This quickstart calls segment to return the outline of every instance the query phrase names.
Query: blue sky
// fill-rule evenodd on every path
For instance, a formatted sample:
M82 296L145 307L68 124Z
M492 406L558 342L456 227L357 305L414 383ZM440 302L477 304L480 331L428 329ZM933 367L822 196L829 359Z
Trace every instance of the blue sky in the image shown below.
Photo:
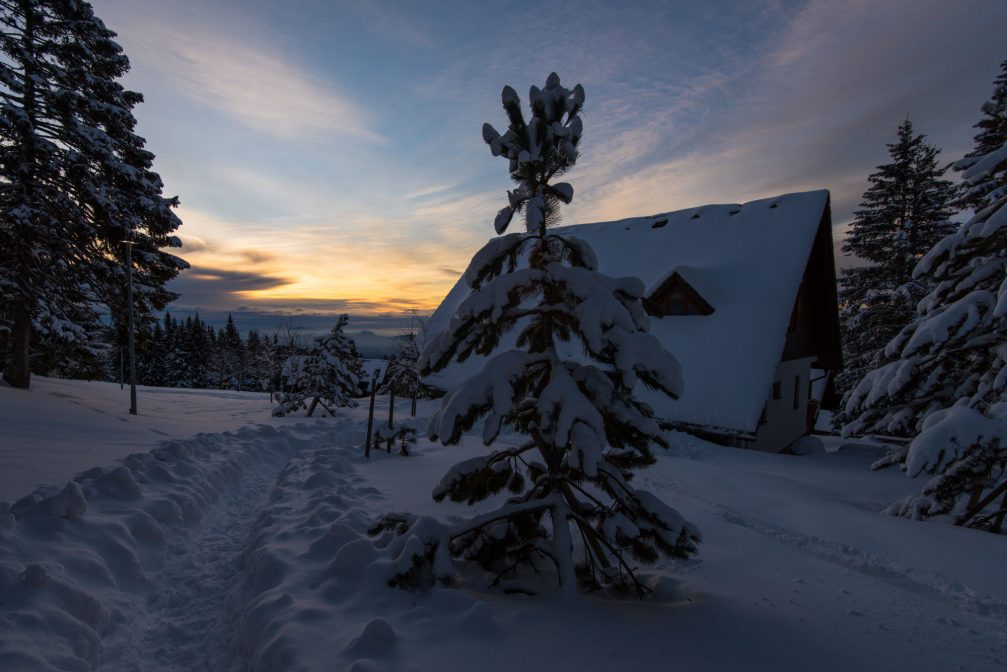
M915 0L775 2L421 2L94 0L95 12L115 31L134 67L124 83L146 95L135 114L169 192L181 198L183 255L194 267L172 285L181 294L176 309L306 313L349 312L372 317L430 310L448 290L475 250L491 235L493 214L505 204L506 164L490 155L479 134L483 121L505 126L498 93L506 83L523 93L555 69L569 87L580 81L587 91L582 158L568 178L578 193L563 213L567 224L644 215L715 202L739 202L791 191L829 188L839 238L875 166L888 159L885 147L906 115L953 160L968 150L980 107L1007 52L1007 3Z

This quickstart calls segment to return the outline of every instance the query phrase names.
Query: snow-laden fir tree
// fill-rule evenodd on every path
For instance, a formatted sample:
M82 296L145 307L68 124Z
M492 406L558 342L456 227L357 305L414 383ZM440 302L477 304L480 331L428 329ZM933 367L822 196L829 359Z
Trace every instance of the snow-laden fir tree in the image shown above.
M305 356L293 355L289 358L284 370L287 386L278 406L273 411L274 415L282 416L303 408L308 408L308 416L312 415L317 405L321 405L331 416L335 407L356 406L356 395L362 373L362 367L355 343L342 331L348 322L348 315L342 314L329 334L316 340L311 351Z
M870 266L845 269L840 281L840 297L843 352L845 367L837 378L837 390L844 394L860 381L866 373L881 364L884 347L914 315L917 302L929 291L926 282L913 278L913 268L933 245L956 228L950 221L955 191L951 182L942 178L947 169L938 165L938 148L926 142L926 135L914 133L910 119L899 125L897 142L887 145L892 162L880 166L868 179L870 184L842 247L843 252L871 262Z
M487 124L482 133L493 155L507 159L516 188L494 222L497 233L503 234L516 213L523 213L526 231L496 237L475 255L463 278L471 290L444 332L430 339L418 362L424 375L476 354L490 356L481 371L449 393L429 424L429 438L453 445L482 418L482 440L489 447L508 426L524 439L516 446L502 445L486 455L459 462L436 486L433 497L472 504L507 490L511 496L498 507L435 535L428 520L406 515L389 515L371 531L393 530L419 537L412 563L392 583L412 583L427 575L447 579L446 554L471 559L506 580L522 566L553 569L564 592L614 586L648 592L636 575L637 563L653 563L661 557L684 558L697 551L698 530L652 494L632 486L633 470L653 463L652 445L667 445L650 408L633 394L638 382L677 398L682 387L679 364L648 331L648 317L640 301L645 288L637 278L611 278L599 273L593 250L582 240L548 231L557 220L560 203L570 203L574 189L568 184L551 182L575 164L582 131L583 87L565 88L552 73L543 88L530 87L531 118L524 117L516 91L505 86L501 99L510 124L503 136Z
M139 94L125 90L116 82L129 68L128 59L88 3L75 0L0 0L0 183L0 287L4 301L0 309L0 327L9 330L4 379L14 386L27 387L30 381L30 353L34 334L71 341L91 335L102 303L114 318L122 314L125 293L124 240L134 242L133 260L135 311L141 327L150 321L151 312L164 307L174 296L163 285L187 265L163 249L181 246L172 233L181 223L171 210L178 201L161 197L161 179L149 170L154 156L143 149L144 140L135 135L132 108L143 99Z
M874 466L901 464L911 477L930 476L921 492L891 506L892 514L921 518L955 512L961 522L979 526L988 518L980 509L995 502L999 490L1007 488L1007 274L1007 116L1005 112L1007 77L1000 75L993 99L983 107L984 116L974 152L954 165L963 174L966 196L976 209L973 217L955 232L939 241L917 265L913 276L934 286L931 292L920 302L917 315L886 347L887 363L867 375L853 391L845 410L854 420L844 428L845 435L873 432L916 435L907 449L896 451Z
M411 399L411 415L416 416L416 399L432 397L433 389L423 383L418 371L419 350L416 335L411 333L406 335L398 351L388 362L383 384L378 392L384 394L389 393Z
M1000 72L994 82L994 92L990 99L981 106L983 117L974 127L979 131L974 137L974 149L966 155L966 159L978 158L996 151L1007 138L1007 75L1007 58L1000 64ZM962 191L960 202L963 206L977 212L990 204L987 189L995 189L995 181L982 181L974 184L967 183ZM964 166L965 162L960 162L958 166Z

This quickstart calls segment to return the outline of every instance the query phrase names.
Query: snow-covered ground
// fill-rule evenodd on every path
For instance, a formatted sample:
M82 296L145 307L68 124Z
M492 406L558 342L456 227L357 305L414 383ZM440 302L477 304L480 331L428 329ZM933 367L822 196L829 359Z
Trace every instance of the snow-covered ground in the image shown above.
M0 501L12 500L42 482L65 482L81 471L96 465L102 465L134 452L148 450L165 439L189 437L200 432L219 432L236 429L259 420L271 411L268 394L245 392L138 387L138 416L129 416L129 388L110 383L73 381L33 376L30 391L14 390L0 381Z
M463 565L458 586L416 594L385 587L396 547L367 539L365 530L382 512L407 511L445 517L469 515L463 505L433 503L429 492L451 463L483 449L475 438L449 449L421 441L415 456L361 455L366 408L355 409L333 419L271 418L268 400L252 394L141 389L140 417L126 415L128 397L113 385L37 379L30 393L0 388L0 499L22 498L40 482L54 482L0 512L0 670L438 670L624 670L677 668L701 670L992 670L1007 667L1007 539L938 522L918 523L881 514L886 504L919 486L897 472L869 472L875 449L843 445L835 453L785 456L721 448L683 435L638 480L699 526L704 537L697 560L663 563L646 571L656 595L645 601L588 596L565 601L548 588L533 598L489 591L477 570ZM421 403L421 417L434 407Z

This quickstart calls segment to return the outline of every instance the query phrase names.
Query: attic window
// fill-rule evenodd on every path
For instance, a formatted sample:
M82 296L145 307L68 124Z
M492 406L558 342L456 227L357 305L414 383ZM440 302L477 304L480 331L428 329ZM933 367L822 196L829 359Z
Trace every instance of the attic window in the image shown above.
M675 315L679 316L690 315L711 315L715 310L678 272L674 272L645 302L646 311L653 316L660 317Z

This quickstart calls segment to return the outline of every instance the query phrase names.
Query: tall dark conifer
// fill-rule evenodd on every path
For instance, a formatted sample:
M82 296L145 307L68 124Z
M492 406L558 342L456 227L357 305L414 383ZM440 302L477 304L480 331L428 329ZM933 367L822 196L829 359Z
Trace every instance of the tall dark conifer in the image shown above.
M30 381L30 352L33 333L70 338L77 331L93 333L94 318L104 304L115 318L124 313L125 275L123 241L132 240L135 306L138 323L149 323L153 310L163 308L174 296L163 286L187 264L162 249L181 246L172 232L181 224L171 209L177 201L161 197L161 179L149 170L154 156L143 149L144 140L133 133L136 123L131 110L143 97L125 90L115 81L129 69L128 60L88 3L71 0L0 0L0 219L0 284L4 298L0 319L10 331L5 377L14 386L27 387Z
M837 380L839 391L846 392L881 361L881 353L887 343L914 316L916 304L927 292L928 286L912 277L913 269L926 252L939 240L955 229L949 218L953 214L954 186L942 177L947 169L938 165L938 148L927 143L925 134L914 134L911 122L907 119L899 126L897 142L887 145L892 162L880 166L869 178L869 186L842 248L843 252L870 262L870 266L847 269L840 280L840 296L845 368Z
M912 476L930 477L920 492L892 505L890 513L921 518L955 512L960 522L981 527L996 517L996 509L1007 507L1007 369L1007 121L1007 61L990 98L983 106L973 151L953 166L964 175L964 195L976 214L959 229L939 241L917 265L913 277L933 288L919 304L913 320L885 347L885 364L865 376L852 392L845 411L852 420L844 429L844 434L882 433L914 436L908 448L897 450L876 464L876 468L898 463Z

